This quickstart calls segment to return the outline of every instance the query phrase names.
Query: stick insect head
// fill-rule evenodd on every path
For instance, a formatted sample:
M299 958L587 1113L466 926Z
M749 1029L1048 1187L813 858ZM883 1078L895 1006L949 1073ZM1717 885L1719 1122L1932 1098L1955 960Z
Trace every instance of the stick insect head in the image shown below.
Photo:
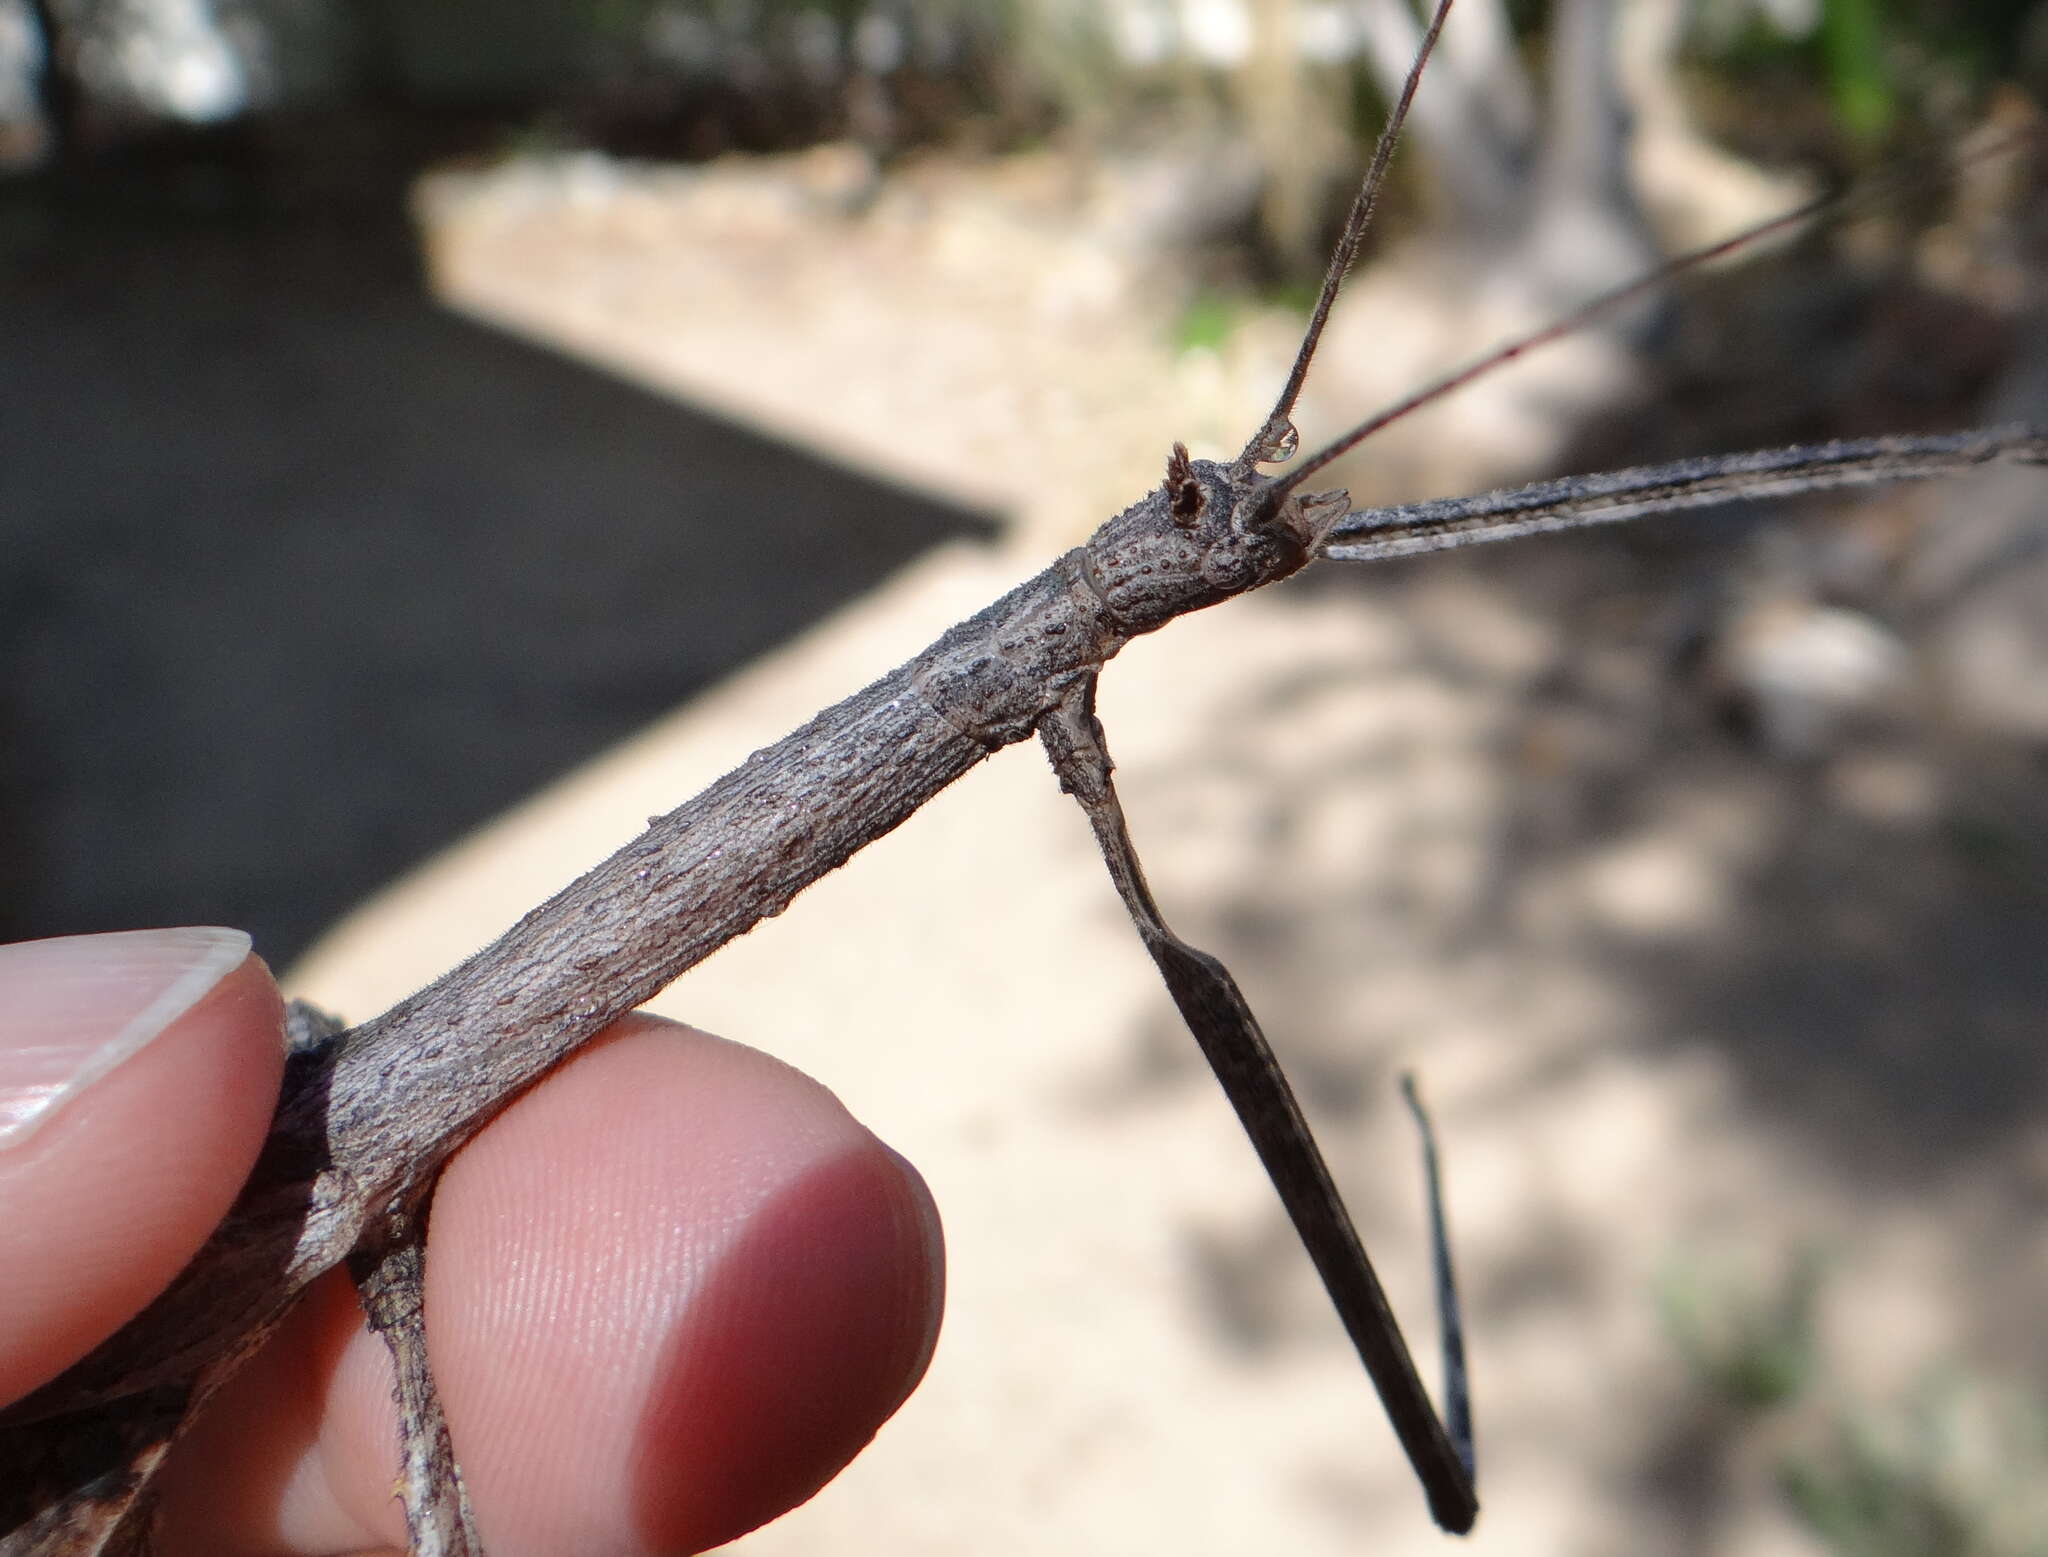
M1173 445L1162 484L1096 531L1084 551L1089 582L1125 633L1151 632L1178 616L1289 576L1310 560L1332 521L1349 508L1343 493L1273 499L1267 479L1218 462L1191 459L1184 444Z
M1110 613L1128 634L1154 630L1174 617L1285 577L1309 561L1350 506L1344 492L1296 495L1301 479L1326 461L1327 453L1277 479L1259 476L1256 466L1289 458L1297 446L1291 415L1338 290L1358 251L1404 121L1452 1L1436 0L1426 31L1352 207L1285 385L1258 431L1230 465L1191 460L1183 444L1174 444L1163 485L1101 528L1086 547L1087 575Z

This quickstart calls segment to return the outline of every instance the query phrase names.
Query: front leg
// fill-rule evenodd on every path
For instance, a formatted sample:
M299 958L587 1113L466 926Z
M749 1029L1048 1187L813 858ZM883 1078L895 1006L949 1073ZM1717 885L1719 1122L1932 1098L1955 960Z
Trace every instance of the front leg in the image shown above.
M1462 1355L1450 1344L1457 1327L1446 1258L1440 1265L1446 1344L1447 1413L1458 1430L1455 1441L1438 1416L1415 1370L1405 1338L1282 1070L1239 987L1220 961L1180 940L1165 923L1149 891L1114 788L1104 734L1094 712L1097 677L1091 672L1040 722L1039 733L1062 787L1084 808L1117 890L1184 1019L1237 1113L1370 1375L1440 1526L1456 1534L1470 1531L1477 1514Z

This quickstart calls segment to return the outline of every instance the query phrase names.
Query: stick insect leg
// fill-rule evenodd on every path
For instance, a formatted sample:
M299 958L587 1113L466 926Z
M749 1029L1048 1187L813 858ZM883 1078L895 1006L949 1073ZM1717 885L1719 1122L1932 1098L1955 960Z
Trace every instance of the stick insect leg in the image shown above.
M485 1557L428 1361L424 1325L423 1285L427 1199L416 1205L387 1212L383 1237L350 1257L349 1267L370 1326L385 1339L394 1363L394 1396L400 1415L401 1463L396 1491L403 1504L410 1557Z
M1161 918L1142 873L1114 787L1103 732L1094 712L1096 679L1091 673L1040 724L1039 732L1064 791L1074 796L1087 814L1113 881L1168 989L1247 1131L1379 1393L1398 1438L1422 1483L1437 1524L1454 1533L1469 1532L1477 1513L1468 1437L1454 1443L1427 1396L1390 1306L1277 1060L1235 982L1220 962L1177 938ZM1454 1423L1467 1417L1461 1397L1449 1407Z
M1399 1080L1402 1094L1417 1127L1421 1142L1431 1246L1440 1327L1445 1427L1461 1458L1468 1477L1475 1475L1473 1433L1464 1344L1461 1306L1458 1299L1443 1203L1438 1152L1433 1124L1411 1073L1404 1072Z

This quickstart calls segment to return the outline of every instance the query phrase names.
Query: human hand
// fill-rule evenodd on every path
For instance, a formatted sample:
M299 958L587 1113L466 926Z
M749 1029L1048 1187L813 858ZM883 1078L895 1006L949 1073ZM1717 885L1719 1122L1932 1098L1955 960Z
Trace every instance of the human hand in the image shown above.
M433 1204L427 1276L428 1346L480 1529L492 1557L697 1550L729 1539L809 1497L860 1449L921 1378L936 1334L944 1273L937 1217L922 1180L815 1083L758 1053L655 1018L622 1020L502 1114L450 1162ZM282 1066L281 1003L270 976L239 932L190 928L0 946L0 1314L0 1403L46 1382L135 1313L176 1273L231 1204L266 1132ZM162 1553L347 1553L403 1546L389 1362L340 1272L329 1272L181 1440L163 1474Z

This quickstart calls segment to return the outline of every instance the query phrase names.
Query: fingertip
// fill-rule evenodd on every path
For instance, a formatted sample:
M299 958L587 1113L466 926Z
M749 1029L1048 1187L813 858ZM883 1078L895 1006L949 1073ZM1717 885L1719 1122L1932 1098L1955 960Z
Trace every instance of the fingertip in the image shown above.
M0 1111L5 1115L0 1164L0 1314L0 1401L15 1398L54 1376L142 1308L182 1267L231 1205L263 1142L283 1066L282 1005L275 984L241 932L200 928L72 937L0 947Z
M508 1111L452 1164L437 1193L428 1267L429 1336L467 1482L494 1551L702 1550L764 1522L811 1495L860 1449L915 1386L930 1358L944 1282L937 1216L922 1180L816 1083L763 1054L675 1025L634 1018Z
M938 1218L922 1179L817 1084L767 1056L670 1023L632 1017L513 1104L448 1165L431 1206L426 1301L429 1353L470 1498L495 1557L705 1550L807 1498L863 1446L920 1379L933 1349L944 1280ZM182 1482L170 1490L168 1551L337 1550L403 1542L392 1490L396 1448L388 1359L340 1284L307 1305L216 1401L183 1446Z
M856 1456L921 1381L936 1342L944 1287L943 1249L936 1210L921 1177L898 1155L869 1135L793 1176L761 1206L703 1283L660 1359L644 1408L630 1498L645 1550L696 1550L725 1543L809 1499Z

